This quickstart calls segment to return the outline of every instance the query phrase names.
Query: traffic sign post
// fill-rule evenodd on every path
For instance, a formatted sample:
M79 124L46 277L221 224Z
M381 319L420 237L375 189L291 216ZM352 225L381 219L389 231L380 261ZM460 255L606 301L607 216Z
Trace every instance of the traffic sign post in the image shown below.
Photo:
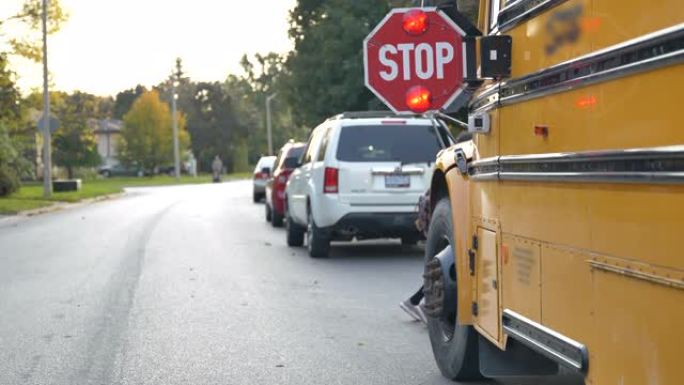
M56 117L52 116L50 116L49 120L46 122L44 113L40 118L37 123L37 127L40 132L44 132L47 128L49 128L50 134L54 134L56 130L58 130L60 126L60 122Z
M467 27L459 25L442 11L435 7L426 8L402 8L392 10L364 40L364 54L365 84L371 91L396 113L419 113L449 109L465 89L469 78L475 78L474 57L475 53L474 40L468 39L466 33Z

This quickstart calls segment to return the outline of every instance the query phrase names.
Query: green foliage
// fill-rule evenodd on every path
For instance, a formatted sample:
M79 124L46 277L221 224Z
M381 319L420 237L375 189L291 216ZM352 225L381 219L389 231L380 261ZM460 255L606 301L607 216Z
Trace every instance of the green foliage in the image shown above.
M290 139L305 140L308 134L308 128L295 124L293 120L291 107L284 98L284 57L274 53L269 53L265 55L256 55L251 59L244 55L241 62L245 75L241 77L230 75L224 85L235 101L240 121L248 128L248 157L250 163L255 163L261 155L267 153L267 137L265 107L266 98L270 95L279 94L271 101L272 129L274 151L278 150L280 146Z
M9 23L13 23L18 24L22 27L27 29L30 32L20 37L9 37L7 41L8 45L12 48L12 53L29 59L38 62L42 60L42 0L24 0L20 10L14 15L4 20L0 20L0 28ZM67 21L69 16L62 7L59 0L50 0L48 8L48 34L54 33L60 30L63 24Z
M18 173L22 167L20 155L16 148L16 145L10 135L11 130L16 130L21 121L22 113L21 115L20 97L13 80L13 73L7 69L7 56L4 54L0 54L0 197L16 191L19 187Z
M237 141L234 147L233 156L233 172L241 173L250 171L250 167L248 161L248 148L247 143L244 139Z
M12 169L8 167L0 166L0 197L6 196L18 190L20 185L18 178L16 174Z
M285 99L292 108L295 122L309 126L315 126L327 117L346 110L364 110L381 107L380 102L364 87L363 56L362 42L364 38L390 9L387 0L350 1L344 0L317 1L313 0L299 0L297 6L290 12L290 35L296 47L290 54L285 65L287 75L283 89Z
M59 119L60 127L53 135L53 159L56 165L63 167L67 170L69 179L74 176L74 169L82 167L94 167L100 164L101 160L97 150L97 145L95 137L89 122L93 119L102 119L110 116L113 100L108 97L101 97L77 91L71 94L63 92L50 92L51 114ZM27 155L35 155L35 137L36 131L35 122L30 122L29 127L20 137L23 142ZM24 105L40 112L43 108L42 94L34 93L25 98Z
M457 0L457 4L459 12L463 14L472 24L476 26L478 25L479 7L479 0Z
M84 111L80 111L82 104L80 103L82 94L77 93L69 97L60 115L61 125L60 129L58 129L53 138L53 156L54 162L58 165L66 168L68 175L70 179L74 177L74 169L78 167L93 167L97 166L101 163L101 159L97 150L97 143L94 135L88 124L89 114Z
M243 138L247 136L247 128L239 121L234 100L226 91L220 83L198 83L196 87L193 102L188 111L188 125L192 140L192 149L197 159L200 169L206 171L211 170L211 162L217 154L229 171L233 171L233 150L238 138Z
M112 114L115 119L122 120L125 115L129 111L135 100L139 98L146 90L144 86L139 85L134 88L123 91L117 94L114 102Z
M172 117L168 105L162 102L157 91L147 91L136 100L130 110L124 117L124 125L119 146L119 152L120 160L127 166L141 166L148 171L173 162L173 150ZM190 140L188 134L185 130L185 118L182 114L178 114L179 140L179 145L181 152L188 146Z
M19 186L19 180L14 166L18 157L17 151L15 149L5 128L0 120L0 196L5 196L18 190Z

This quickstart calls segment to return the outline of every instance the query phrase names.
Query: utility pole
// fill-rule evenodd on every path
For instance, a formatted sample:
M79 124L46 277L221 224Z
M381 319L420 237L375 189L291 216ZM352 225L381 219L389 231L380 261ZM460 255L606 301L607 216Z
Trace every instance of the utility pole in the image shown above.
M48 82L48 68L47 45L47 20L48 0L42 0L42 24L43 46L43 89L44 95L43 122L43 161L44 197L47 198L51 196L52 192L52 174L51 145L50 116L50 106Z
M177 96L176 89L178 80L174 72L172 83L172 110L173 132L174 167L175 177L177 180L180 179L180 167L179 144L178 132L177 111Z
M277 92L273 94L268 96L266 100L267 127L268 150L268 155L273 155L272 131L271 109L270 105L272 100L277 96Z

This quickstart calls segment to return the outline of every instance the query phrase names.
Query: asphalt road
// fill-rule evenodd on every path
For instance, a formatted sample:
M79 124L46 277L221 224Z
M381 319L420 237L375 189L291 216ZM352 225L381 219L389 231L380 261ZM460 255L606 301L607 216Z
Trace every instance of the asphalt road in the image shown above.
M264 221L264 205L251 203L251 185L248 181L209 185L132 189L125 197L25 219L0 219L0 384L355 384L454 384L442 378L433 362L426 327L409 319L396 305L420 285L422 248L402 248L396 241L334 245L330 260L311 260L303 249L287 248L283 229L274 229Z

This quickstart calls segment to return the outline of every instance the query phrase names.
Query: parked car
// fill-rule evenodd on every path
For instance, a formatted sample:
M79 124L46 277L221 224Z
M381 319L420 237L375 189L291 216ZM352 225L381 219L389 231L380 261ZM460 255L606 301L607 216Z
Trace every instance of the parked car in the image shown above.
M302 246L305 234L310 257L328 257L331 240L341 240L383 238L400 238L404 244L415 244L421 237L415 226L419 198L430 184L437 152L455 142L449 131L438 121L420 117L400 117L387 112L345 113L329 119L313 130L300 165L291 175L286 188L286 203L287 243L291 246Z
M143 169L138 167L132 166L125 166L122 164L117 164L115 165L111 165L103 166L98 169L98 174L102 175L103 177L107 178L115 176L134 176L141 177L147 174Z
M157 174L162 174L170 176L175 176L175 165L166 165L162 166L159 166L157 170ZM180 164L180 170L179 170L181 175L187 173L187 170L184 163L182 161Z
M265 187L267 179L269 178L276 158L275 156L262 156L257 163L254 170L253 175L253 202L258 202L265 198Z
M305 143L297 143L290 141L281 148L274 164L272 175L266 182L265 195L265 202L266 220L271 222L274 227L279 227L283 225L284 211L284 201L286 184L290 175L297 166L300 158L304 151Z

